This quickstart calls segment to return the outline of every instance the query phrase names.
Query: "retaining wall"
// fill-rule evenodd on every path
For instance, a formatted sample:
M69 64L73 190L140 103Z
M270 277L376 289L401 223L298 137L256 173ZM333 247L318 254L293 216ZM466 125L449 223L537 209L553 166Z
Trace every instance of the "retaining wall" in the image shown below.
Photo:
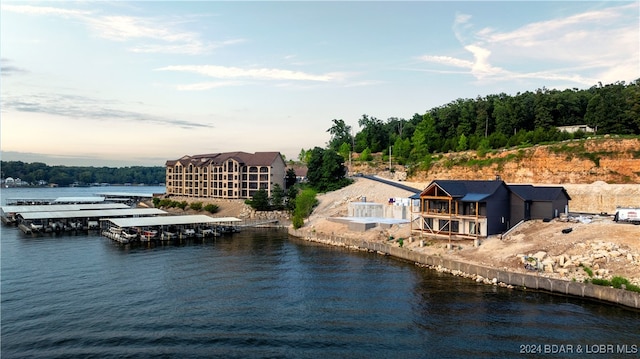
M517 273L479 265L427 255L389 244L362 240L318 233L309 233L289 228L289 234L304 240L338 246L357 248L362 250L373 251L431 267L441 267L453 271L458 271L472 275L477 275L490 279L496 278L498 282L526 289L532 289L572 296L599 300L637 309L640 309L640 293L633 292L615 288L584 283L544 277L535 274Z

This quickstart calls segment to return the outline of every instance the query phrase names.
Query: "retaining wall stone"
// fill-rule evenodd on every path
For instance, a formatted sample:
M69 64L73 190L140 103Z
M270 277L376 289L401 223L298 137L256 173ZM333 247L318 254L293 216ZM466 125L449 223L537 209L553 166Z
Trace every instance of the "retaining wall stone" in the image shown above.
M429 267L444 269L450 272L460 272L469 275L480 276L487 279L494 284L501 283L526 289L532 289L572 296L599 300L633 308L640 309L640 293L610 287L594 285L589 283L576 282L544 277L534 274L517 273L479 265L418 253L407 249L378 242L368 242L364 240L317 233L308 233L290 228L288 234L308 241L324 243L330 245L348 247L389 255Z

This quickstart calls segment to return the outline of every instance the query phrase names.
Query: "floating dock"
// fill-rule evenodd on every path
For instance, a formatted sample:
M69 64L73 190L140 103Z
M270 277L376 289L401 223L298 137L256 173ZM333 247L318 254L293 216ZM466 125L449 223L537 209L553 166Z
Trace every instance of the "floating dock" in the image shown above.
M105 218L139 217L167 215L167 212L153 208L126 208L122 209L81 210L50 211L46 212L24 212L16 214L16 221L21 229L27 234L39 232L58 232L73 230L82 230L99 229L99 220ZM23 228L30 229L27 231Z
M175 216L124 218L110 218L100 219L107 224L100 226L104 228L102 234L107 237L122 243L127 243L134 241L168 240L195 237L204 237L221 235L217 227L228 227L241 220L234 217L212 217L205 215L177 215ZM135 233L139 235L131 235Z

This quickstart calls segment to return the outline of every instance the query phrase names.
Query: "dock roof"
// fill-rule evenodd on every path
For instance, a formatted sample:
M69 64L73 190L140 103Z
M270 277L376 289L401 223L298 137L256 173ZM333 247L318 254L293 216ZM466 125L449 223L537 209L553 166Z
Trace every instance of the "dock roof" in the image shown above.
M121 198L125 197L142 198L153 198L154 194L152 193L146 193L126 192L101 192L96 194L110 198Z
M133 209L129 208L127 209L117 209L95 210L62 211L32 212L24 213L20 213L19 216L26 220L51 219L87 218L125 217L128 216L154 216L168 214L165 211L153 208L137 208Z
M130 207L125 204L119 203L91 203L87 204L63 204L41 205L16 205L2 206L1 208L3 213L18 213L41 212L73 211L86 210L111 209L126 209Z
M235 222L241 221L240 219L233 217L212 217L205 215L178 215L172 216L134 218L113 218L105 219L103 220L108 221L120 228L133 227L157 226L170 225L204 224Z
M81 197L73 196L69 196L67 197L59 197L54 200L53 203L63 204L64 203L97 203L104 202L106 198L99 196L85 196Z

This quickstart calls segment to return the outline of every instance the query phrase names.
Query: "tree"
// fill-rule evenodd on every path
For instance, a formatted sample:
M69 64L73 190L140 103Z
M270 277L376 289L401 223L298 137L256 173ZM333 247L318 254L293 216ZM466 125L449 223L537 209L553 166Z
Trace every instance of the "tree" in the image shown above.
M273 185L271 201L271 207L275 210L280 210L284 209L284 204L285 194L284 189L277 183Z
M355 136L355 152L360 152L369 146L372 152L380 152L384 150L389 143L389 133L385 131L385 127L381 120L374 117L370 117L364 114L357 124L361 127L361 131Z
M300 152L298 156L298 160L303 163L308 163L309 151L308 151L303 148Z
M350 145L347 143L342 143L342 144L338 150L338 153L343 157L345 161L349 159L350 158L351 150L351 145Z
M457 151L466 151L468 148L468 144L467 137L463 134L461 134L458 141Z
M288 189L294 186L297 182L297 175L294 169L292 168L288 168L286 172L285 179L285 188Z
M369 161L373 160L373 157L371 153L371 151L368 147L364 149L360 155L359 160L362 161Z
M330 149L323 149L318 146L311 150L311 154L308 165L307 177L310 186L320 192L332 191L348 185L351 182L345 178L346 172L346 168L344 165L344 159L334 151Z
M333 119L333 126L326 131L331 134L331 138L329 142L328 147L336 151L337 151L345 144L351 147L352 140L351 131L351 126L346 125L346 123L342 120Z
M430 150L435 148L434 143L438 137L435 127L435 122L430 114L425 114L422 121L419 123L414 132L411 140L413 149L412 158L418 162L430 153Z
M304 224L304 218L307 218L312 212L314 207L317 205L318 201L316 197L316 191L312 189L305 189L298 194L295 199L295 207L293 216L292 223L295 229L301 228Z
M604 119L606 115L606 111L604 102L602 97L600 94L596 94L589 100L585 116L584 118L586 123L597 131L599 126Z
M254 209L258 211L265 211L269 210L269 200L267 191L264 189L260 189L255 192L251 200L247 200L246 203L250 205Z

